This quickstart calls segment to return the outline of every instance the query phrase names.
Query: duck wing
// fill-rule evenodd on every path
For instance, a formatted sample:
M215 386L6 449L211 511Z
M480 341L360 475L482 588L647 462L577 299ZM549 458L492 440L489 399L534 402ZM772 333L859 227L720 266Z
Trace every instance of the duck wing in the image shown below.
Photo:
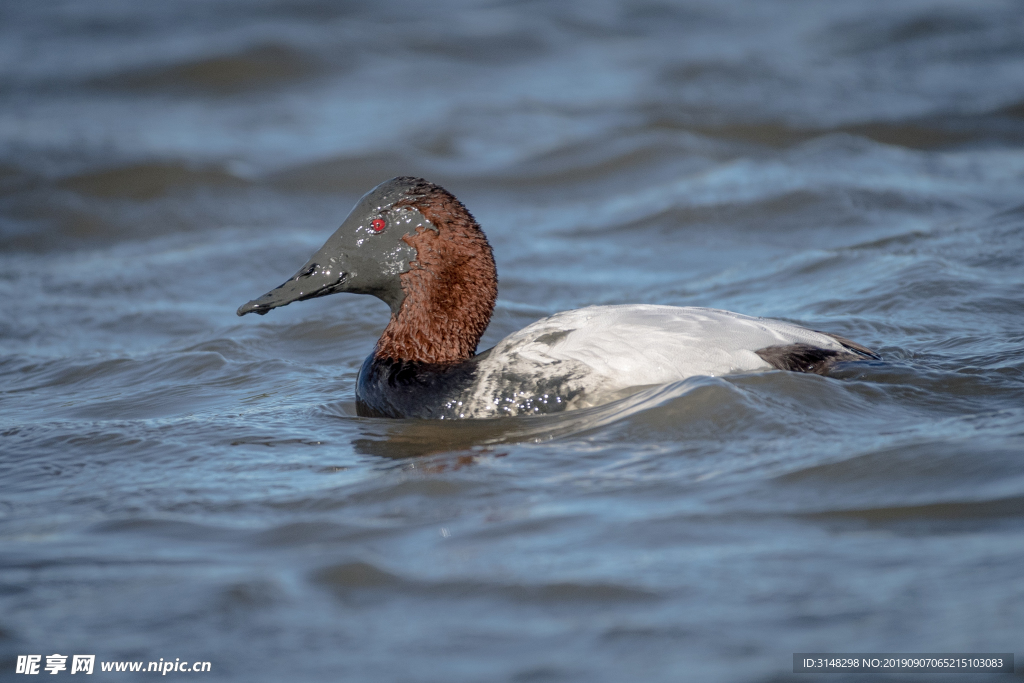
M470 404L482 414L549 412L536 406L536 396L557 401L556 405L580 407L602 403L630 388L670 383L694 376L708 376L779 369L820 372L837 361L877 356L862 346L834 336L776 320L747 316L717 309L647 305L594 306L560 313L536 322L502 340L479 361Z

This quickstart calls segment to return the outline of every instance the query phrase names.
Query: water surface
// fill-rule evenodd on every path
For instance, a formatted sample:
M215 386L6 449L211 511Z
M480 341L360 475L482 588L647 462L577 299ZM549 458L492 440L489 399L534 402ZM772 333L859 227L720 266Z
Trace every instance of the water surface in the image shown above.
M12 677L17 654L94 653L98 660L210 660L212 681L806 681L791 672L792 652L1011 652L1024 656L1024 106L1024 8L1013 2L526 2L518 3L138 2L6 2L0 12L0 674ZM544 315L585 305L631 303L709 306L783 319L845 336L879 351L884 361L847 365L828 377L780 373L693 379L591 409L544 417L443 423L357 418L354 376L387 320L387 306L371 298L338 294L239 320L234 309L289 277L340 223L360 194L393 175L422 175L449 188L475 213L493 243L501 281L498 306L482 348Z

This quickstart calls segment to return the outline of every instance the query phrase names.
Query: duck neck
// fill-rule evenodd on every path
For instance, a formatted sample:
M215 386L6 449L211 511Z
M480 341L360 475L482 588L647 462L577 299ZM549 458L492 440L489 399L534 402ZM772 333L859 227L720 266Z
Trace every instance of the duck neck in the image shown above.
M458 201L448 195L461 211L450 212L453 207L418 203L417 207L437 229L419 227L415 235L409 234L403 239L417 250L417 259L410 264L410 270L400 276L404 299L379 339L374 352L374 358L437 364L457 363L472 358L492 315L497 293L497 276L491 248L476 222Z

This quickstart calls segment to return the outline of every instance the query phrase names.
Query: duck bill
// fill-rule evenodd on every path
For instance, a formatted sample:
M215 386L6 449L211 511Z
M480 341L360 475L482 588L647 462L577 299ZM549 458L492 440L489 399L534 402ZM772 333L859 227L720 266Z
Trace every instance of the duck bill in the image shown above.
M238 308L237 315L242 316L249 313L264 315L274 308L285 306L295 301L300 301L327 295L344 290L347 274L338 270L321 267L313 258L294 276L278 287Z

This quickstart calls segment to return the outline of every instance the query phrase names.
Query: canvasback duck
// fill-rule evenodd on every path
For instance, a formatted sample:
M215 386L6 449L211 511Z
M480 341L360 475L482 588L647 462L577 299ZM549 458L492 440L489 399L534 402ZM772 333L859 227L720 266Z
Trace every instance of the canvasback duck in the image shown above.
M357 412L362 416L413 418L475 418L543 413L602 404L645 386L664 384L699 375L709 376L770 370L822 373L838 362L879 358L873 351L843 338L780 321L707 308L642 305L596 306L559 313L531 324L478 355L476 348L491 318L497 294L497 275L491 247L477 222L461 202L443 188L419 178L400 177L384 182L363 196L340 227L294 276L277 288L239 308L236 314L261 313L297 301L343 292L375 295L391 307L391 319L359 372L356 386Z

